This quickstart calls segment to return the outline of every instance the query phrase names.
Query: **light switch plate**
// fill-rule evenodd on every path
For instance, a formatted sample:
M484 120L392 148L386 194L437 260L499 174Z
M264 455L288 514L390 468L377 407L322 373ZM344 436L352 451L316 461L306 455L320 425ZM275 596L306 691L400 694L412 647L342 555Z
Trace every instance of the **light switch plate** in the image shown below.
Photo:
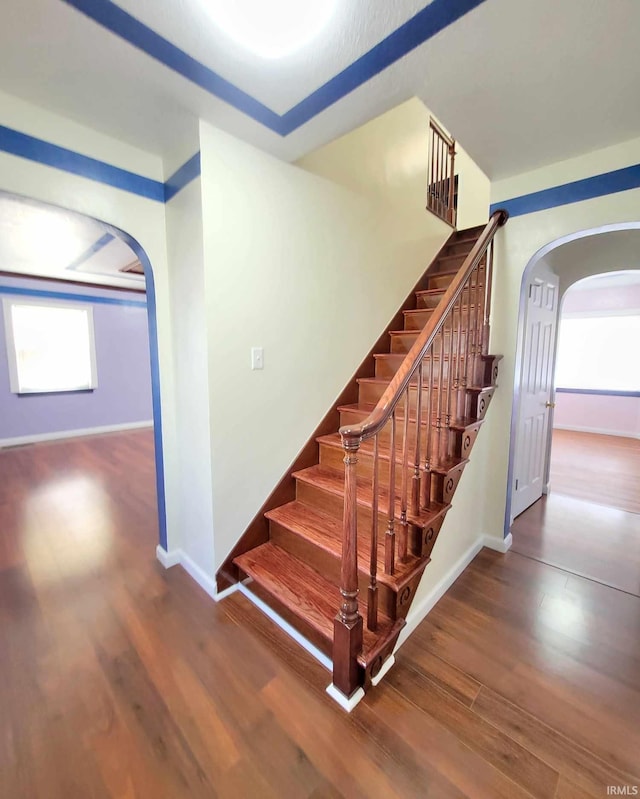
M263 348L259 347L253 347L251 350L251 366L252 370L262 370L264 367L264 352Z

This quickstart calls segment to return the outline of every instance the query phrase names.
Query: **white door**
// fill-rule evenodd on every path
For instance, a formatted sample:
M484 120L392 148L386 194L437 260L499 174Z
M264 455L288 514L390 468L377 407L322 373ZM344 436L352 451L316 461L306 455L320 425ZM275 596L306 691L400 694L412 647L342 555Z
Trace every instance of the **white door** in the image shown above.
M517 431L513 490L512 497L512 517L517 516L542 496L544 484L549 438L549 425L552 389L556 326L558 309L558 276L543 266L530 280L526 310L520 394L520 405Z

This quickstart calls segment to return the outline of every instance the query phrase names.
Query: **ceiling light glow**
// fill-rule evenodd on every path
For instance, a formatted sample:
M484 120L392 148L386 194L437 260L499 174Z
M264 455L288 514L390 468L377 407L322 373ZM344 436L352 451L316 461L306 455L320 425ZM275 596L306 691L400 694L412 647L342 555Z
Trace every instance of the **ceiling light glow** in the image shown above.
M329 21L337 5L337 0L252 0L201 0L215 23L233 41L261 57L269 59L281 58L300 50L310 43Z

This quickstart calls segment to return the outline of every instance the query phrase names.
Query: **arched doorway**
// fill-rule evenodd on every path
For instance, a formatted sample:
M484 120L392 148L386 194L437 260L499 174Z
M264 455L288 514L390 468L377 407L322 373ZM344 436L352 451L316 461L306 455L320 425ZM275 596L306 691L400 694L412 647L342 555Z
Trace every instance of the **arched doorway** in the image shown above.
M153 270L146 252L132 236L116 227L88 216L45 203L5 192L0 192L0 231L4 212L5 227L3 232L4 256L0 271L1 294L5 297L22 297L37 302L77 302L88 296L99 306L144 308L148 333L147 363L150 376L149 387L150 405L152 410L159 544L165 549L167 539L162 432L155 287ZM12 436L16 441L49 440L75 431L64 429L64 423L58 422L63 428L52 432L37 430L36 435ZM89 425L78 421L74 427L100 429L93 414ZM128 288L133 292L144 292L144 300L126 293ZM64 289L66 285L86 290L83 294ZM109 297L109 290L123 292L119 296Z
M622 269L637 274L640 264L640 223L626 223L577 233L545 245L529 262L522 277L510 450L507 504L505 516L505 534L513 530L515 546L517 530L523 530L526 523L539 526L550 519L557 500L547 501L546 495L554 491L549 479L554 407L556 399L554 376L556 368L558 317L568 291L580 281L601 274L619 273ZM586 514L601 516L605 511L572 505L571 516L566 513L562 523L567 527L580 527ZM544 298L551 298L542 309L535 306L536 285L547 288ZM606 572L597 565L588 573L591 565L575 571L598 580ZM618 587L635 591L640 585L635 574L630 574ZM552 565L570 568L571 554L569 548L561 561ZM575 346L589 346L585 334ZM535 556L543 547L520 553ZM629 519L623 523L633 525L636 519Z

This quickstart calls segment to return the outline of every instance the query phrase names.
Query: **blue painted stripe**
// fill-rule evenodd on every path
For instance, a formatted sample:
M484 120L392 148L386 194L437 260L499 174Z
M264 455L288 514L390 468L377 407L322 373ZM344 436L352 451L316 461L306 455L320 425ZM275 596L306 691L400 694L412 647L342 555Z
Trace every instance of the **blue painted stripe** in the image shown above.
M108 244L116 238L111 233L106 233L93 244L83 253L73 261L66 267L66 270L76 271L80 266L88 260L96 253L103 249Z
M359 87L469 12L487 0L434 0L427 6L349 66L287 112L282 117L281 135L286 136Z
M487 0L435 0L419 12L344 70L281 116L195 59L109 0L63 0L67 3L140 50L209 93L281 136L288 135L450 25Z
M165 203L170 201L175 195L193 180L200 176L201 172L201 159L199 151L184 164L165 182L164 193Z
M594 389L566 388L559 387L554 389L556 393L565 393L585 395L621 396L624 397L640 397L640 391L624 390Z
M227 103L272 130L278 132L281 119L279 115L239 88L177 47L109 0L63 0L68 4L153 58L206 91Z
M13 155L66 171L150 199L164 202L164 184L157 181L117 167L18 131L0 125L0 149Z
M505 208L512 217L522 215L625 191L640 188L640 164L631 166L524 195L492 204L490 208L490 214L500 208Z
M92 295L77 294L68 292L59 292L51 290L39 289L30 289L4 285L0 284L0 294L71 301L82 302L89 302L98 304L147 308L147 302L130 300ZM23 277L28 278L28 274Z

